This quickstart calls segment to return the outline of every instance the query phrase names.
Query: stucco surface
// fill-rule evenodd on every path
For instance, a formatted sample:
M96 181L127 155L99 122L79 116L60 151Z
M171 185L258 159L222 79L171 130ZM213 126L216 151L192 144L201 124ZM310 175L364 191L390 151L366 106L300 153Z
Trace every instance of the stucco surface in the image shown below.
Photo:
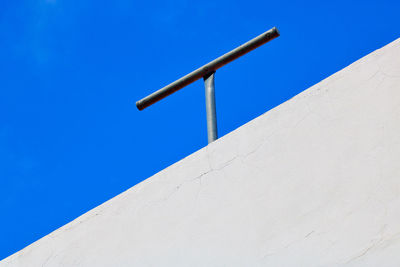
M400 266L400 38L392 43L372 53L249 123L137 185L1 262L0 267L18 266Z

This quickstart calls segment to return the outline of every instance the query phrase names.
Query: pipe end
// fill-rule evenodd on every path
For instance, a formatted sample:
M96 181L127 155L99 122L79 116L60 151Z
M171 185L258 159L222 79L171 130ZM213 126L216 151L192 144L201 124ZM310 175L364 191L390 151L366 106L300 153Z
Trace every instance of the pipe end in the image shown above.
M279 30L275 27L273 27L273 30L277 36L278 38L280 35L280 34Z
M145 108L142 102L142 100L141 102L140 100L136 102L136 106L139 111L143 110Z

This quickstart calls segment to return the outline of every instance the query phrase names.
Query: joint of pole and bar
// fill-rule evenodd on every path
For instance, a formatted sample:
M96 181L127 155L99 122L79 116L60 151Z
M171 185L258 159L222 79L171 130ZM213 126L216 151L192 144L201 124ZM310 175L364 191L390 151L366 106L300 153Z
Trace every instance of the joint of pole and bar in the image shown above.
M205 81L207 79L212 75L215 74L216 71L212 71L203 76L203 80Z

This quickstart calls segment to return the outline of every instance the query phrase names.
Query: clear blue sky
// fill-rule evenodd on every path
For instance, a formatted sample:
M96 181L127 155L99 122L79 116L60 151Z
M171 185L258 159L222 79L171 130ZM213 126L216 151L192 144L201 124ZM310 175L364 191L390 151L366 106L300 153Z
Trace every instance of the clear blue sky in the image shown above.
M227 0L197 1L183 0L157 1L117 0L113 1L73 0L1 0L0 8L0 259L17 251L175 162L207 145L203 82L199 81L142 112L136 109L134 102L196 68L274 26L280 30L281 37L217 71L216 76L216 93L219 134L224 135L290 98L367 54L400 37L399 0L328 1L260 0L237 1Z

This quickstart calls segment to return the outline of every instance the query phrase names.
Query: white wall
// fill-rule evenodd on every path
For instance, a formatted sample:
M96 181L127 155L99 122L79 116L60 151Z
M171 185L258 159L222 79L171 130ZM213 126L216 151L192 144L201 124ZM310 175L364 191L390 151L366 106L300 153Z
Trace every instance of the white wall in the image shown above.
M0 266L338 266L400 266L400 39L353 64L283 104L100 206L1 262Z

